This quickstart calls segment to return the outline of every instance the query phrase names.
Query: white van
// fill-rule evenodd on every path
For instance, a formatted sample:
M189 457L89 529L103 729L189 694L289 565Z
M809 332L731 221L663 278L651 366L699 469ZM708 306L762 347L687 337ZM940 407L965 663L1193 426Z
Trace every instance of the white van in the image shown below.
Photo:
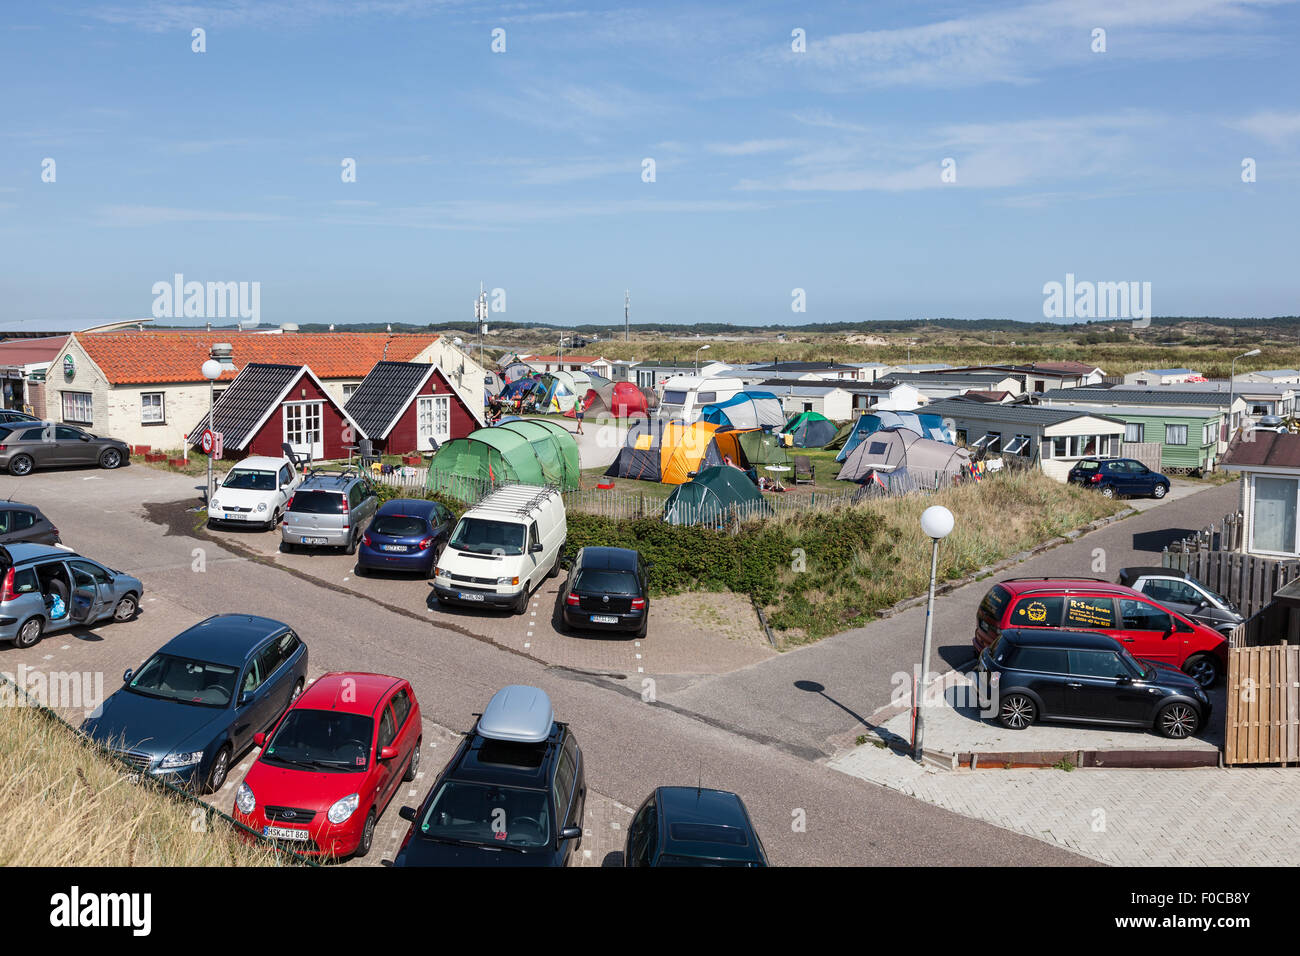
M566 511L559 490L535 485L515 484L501 487L463 514L435 566L434 590L441 603L510 607L516 615L525 613L531 592L544 578L558 575L561 552L567 533Z
M659 419L665 421L677 419L690 423L696 420L704 406L726 401L745 389L745 385L740 378L682 375L670 378L663 386L657 415Z

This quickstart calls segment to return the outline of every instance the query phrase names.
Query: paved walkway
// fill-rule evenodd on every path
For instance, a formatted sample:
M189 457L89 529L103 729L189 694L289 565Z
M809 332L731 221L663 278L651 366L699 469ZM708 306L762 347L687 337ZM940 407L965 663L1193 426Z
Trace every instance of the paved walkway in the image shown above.
M1300 774L1293 768L1158 770L1005 770L947 771L917 764L909 758L868 743L830 762L832 768L903 793L930 804L1046 842L1108 864L1130 866L1300 866Z

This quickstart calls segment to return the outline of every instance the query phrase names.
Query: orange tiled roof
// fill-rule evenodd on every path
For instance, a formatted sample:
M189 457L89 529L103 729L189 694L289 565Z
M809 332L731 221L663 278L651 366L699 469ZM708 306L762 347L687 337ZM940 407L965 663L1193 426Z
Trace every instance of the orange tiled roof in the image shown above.
M212 344L231 343L236 371L226 371L221 380L234 380L239 370L250 363L308 365L320 379L363 378L379 360L410 361L440 337L435 334L367 332L279 333L182 331L151 330L76 334L77 341L112 384L203 382L200 367L208 358Z

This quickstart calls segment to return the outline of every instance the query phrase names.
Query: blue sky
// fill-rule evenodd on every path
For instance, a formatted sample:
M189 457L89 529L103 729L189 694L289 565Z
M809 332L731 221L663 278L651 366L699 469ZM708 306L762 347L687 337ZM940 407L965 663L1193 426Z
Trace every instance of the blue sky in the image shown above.
M262 322L443 321L470 318L479 283L505 290L506 319L560 324L621 322L624 288L631 288L634 321L831 322L944 316L1041 320L1044 282L1077 279L1150 282L1155 315L1265 316L1297 313L1297 224L1300 220L1298 4L1241 0L1120 0L1116 2L880 3L659 3L641 8L587 3L249 0L96 4L54 0L0 11L0 257L0 329L70 328L150 315L156 281L260 281ZM341 182L342 159L356 159L356 183ZM206 53L191 52L193 27L206 30ZM792 289L805 289L807 312L791 312ZM1244 157L1255 159L1257 182L1241 182ZM956 161L956 182L940 180L944 159ZM1094 28L1105 29L1106 52L1092 52ZM44 159L55 160L55 182L41 182ZM792 51L792 30L804 30L806 51ZM643 182L643 159L655 160L655 182ZM505 53L491 51L496 28L505 31Z

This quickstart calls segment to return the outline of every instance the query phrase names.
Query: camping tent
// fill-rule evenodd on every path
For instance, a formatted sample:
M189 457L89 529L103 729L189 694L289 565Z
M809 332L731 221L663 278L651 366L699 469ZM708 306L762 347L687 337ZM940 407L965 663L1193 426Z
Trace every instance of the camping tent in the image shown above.
M876 412L863 414L853 424L853 429L847 438L836 460L842 462L847 460L848 456L865 437L880 429L903 427L929 439L954 445L953 437L944 424L940 416L929 414L919 414L912 412L897 412L886 410L881 410Z
M595 385L586 392L585 411L588 417L594 418L601 415L611 415L618 418L625 418L648 413L645 397L641 390L629 382L607 382ZM564 414L569 417L575 417L577 412L572 408Z
M529 441L541 467L546 484L558 486L565 490L577 489L580 482L580 468L575 440L567 430L552 422L533 420L520 420L495 427L519 433Z
M779 398L769 392L761 391L742 391L723 402L705 405L700 411L699 420L718 425L728 425L734 428L779 428L785 420Z
M758 428L744 429L732 429L720 428L714 434L714 440L721 455L728 457L737 465L743 468L759 467L767 465L790 465L789 455L776 435Z
M507 383L513 383L521 379L532 377L534 370L529 366L521 362L514 362L501 369L499 374L501 379Z
M882 483L915 487L932 487L939 481L960 474L969 462L969 454L965 449L923 437L916 432L904 427L877 429L858 444L843 463L837 478L841 480L863 482L883 479Z
M733 514L745 517L771 513L771 509L753 482L741 471L733 467L721 466L700 470L695 478L678 486L666 499L662 520L676 525L719 524Z
M670 422L664 426L661 441L661 469L660 480L665 483L680 484L688 481L690 473L709 467L723 465L722 456L714 439L718 426L702 422L685 425L679 422Z
M544 390L536 404L540 411L564 413L572 409L578 395L585 395L591 387L590 378L583 372L557 371L543 374L541 381Z
M837 437L837 429L834 423L819 413L807 411L793 417L784 425L782 432L792 435L792 445L802 448L821 448Z
M459 494L475 483L495 484L504 481L514 481L530 484L543 485L547 483L543 468L528 438L507 426L479 428L463 438L444 442L431 459L426 484L427 488Z
M529 375L509 382L502 390L499 395L502 400L509 401L526 397L538 384L537 380Z

